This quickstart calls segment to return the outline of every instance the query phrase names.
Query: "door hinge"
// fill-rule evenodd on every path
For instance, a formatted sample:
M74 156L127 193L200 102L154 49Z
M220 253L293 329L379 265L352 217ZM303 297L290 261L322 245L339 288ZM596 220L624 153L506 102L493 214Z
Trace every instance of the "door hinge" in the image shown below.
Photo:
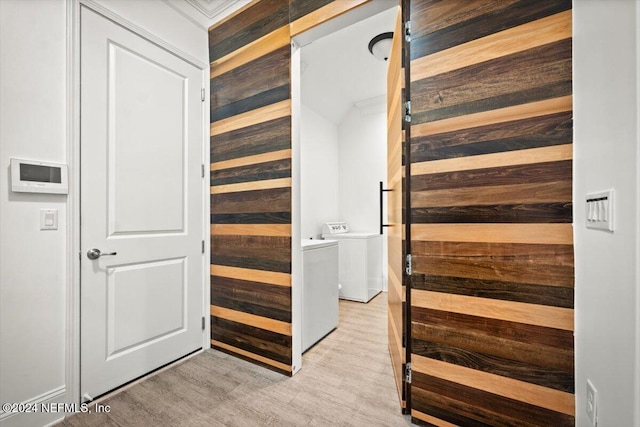
M201 91L201 101L204 102L205 100L205 88L202 88Z
M406 258L405 272L407 276L411 276L412 274L412 255L407 253Z
M411 117L412 113L411 106L411 101L409 100L404 103L405 111L405 113L404 118L407 123L411 123Z
M405 379L408 384L411 384L412 382L412 373L411 362L407 362L405 368Z
M205 176L205 166L203 163L201 166L201 177L204 178Z
M202 319L202 330L205 330L205 316L203 316Z
M205 240L202 240L201 245L202 243L201 247L201 251L204 255L205 251Z
M411 40L411 21L409 20L407 21L406 21L404 26L405 32L405 38L407 42L410 42Z

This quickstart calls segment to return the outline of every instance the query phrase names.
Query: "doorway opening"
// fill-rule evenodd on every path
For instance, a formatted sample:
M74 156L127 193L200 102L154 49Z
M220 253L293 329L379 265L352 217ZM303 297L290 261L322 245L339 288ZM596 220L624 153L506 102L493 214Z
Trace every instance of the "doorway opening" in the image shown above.
M399 7L392 2L371 2L377 4L377 9L358 8L294 38L292 62L293 144L294 168L293 172L294 202L293 229L298 231L293 233L294 309L294 323L303 324L301 342L294 336L294 361L298 348L301 354L306 351L304 364L313 351L324 352L322 334L313 338L314 342L305 339L305 324L317 323L319 319L308 319L309 310L305 309L306 273L302 271L301 239L306 246L312 241L332 240L326 223L346 224L354 239L339 239L340 257L345 258L344 240L349 240L351 258L339 261L339 289L341 317L350 313L354 304L362 305L356 310L380 310L380 298L386 315L387 267L387 235L380 233L380 218L386 218L386 202L380 202L380 182L387 184L387 62L375 58L368 50L369 42L380 33L393 32ZM338 314L327 309L324 316L334 316L336 325L339 329ZM372 258L370 276L367 284L367 258ZM332 326L325 323L325 333L331 336ZM386 318L381 327L385 332L379 339L386 337ZM354 283L360 283L361 289L352 289ZM295 288L302 290L296 298ZM383 296L375 297L382 290ZM377 303L365 304L368 300Z

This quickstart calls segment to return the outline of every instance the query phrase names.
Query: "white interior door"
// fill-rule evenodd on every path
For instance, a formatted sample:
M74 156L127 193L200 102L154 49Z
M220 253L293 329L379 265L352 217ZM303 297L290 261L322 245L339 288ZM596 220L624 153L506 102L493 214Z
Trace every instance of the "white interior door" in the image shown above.
M201 71L158 46L89 10L82 8L81 17L81 372L81 389L84 398L93 398L202 347L203 275L203 255L201 249L203 234L202 122ZM88 252L94 248L103 252L99 258L90 260Z

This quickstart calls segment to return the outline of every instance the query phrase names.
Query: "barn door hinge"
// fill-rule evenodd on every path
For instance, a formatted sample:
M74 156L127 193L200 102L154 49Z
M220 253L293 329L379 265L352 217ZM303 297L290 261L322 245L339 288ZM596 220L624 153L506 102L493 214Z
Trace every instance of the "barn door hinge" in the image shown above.
M406 383L411 384L412 382L412 371L411 362L407 362L409 363L406 363L405 372L405 377Z
M205 330L205 316L203 316L202 319L202 330Z
M411 123L412 110L411 109L411 102L412 101L408 100L404 103L405 110L405 114L404 118L407 123Z
M205 88L202 88L201 91L201 101L204 102L205 100Z
M201 251L204 255L205 251L205 240L202 240L201 245Z
M412 274L412 256L411 254L407 254L406 257L405 272L407 276L411 276Z
M404 26L405 32L405 40L408 42L412 41L411 40L411 21L409 20L410 21L406 21Z

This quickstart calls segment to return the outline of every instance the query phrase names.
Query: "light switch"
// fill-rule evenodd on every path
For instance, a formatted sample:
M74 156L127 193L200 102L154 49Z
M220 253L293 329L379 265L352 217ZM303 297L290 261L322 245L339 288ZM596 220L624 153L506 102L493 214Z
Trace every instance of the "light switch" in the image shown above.
M40 230L58 230L58 209L40 209Z
M586 219L586 224L587 228L600 229L610 231L614 231L614 226L613 222L614 218L614 190L608 190L608 191L586 194L586 201L585 211Z

